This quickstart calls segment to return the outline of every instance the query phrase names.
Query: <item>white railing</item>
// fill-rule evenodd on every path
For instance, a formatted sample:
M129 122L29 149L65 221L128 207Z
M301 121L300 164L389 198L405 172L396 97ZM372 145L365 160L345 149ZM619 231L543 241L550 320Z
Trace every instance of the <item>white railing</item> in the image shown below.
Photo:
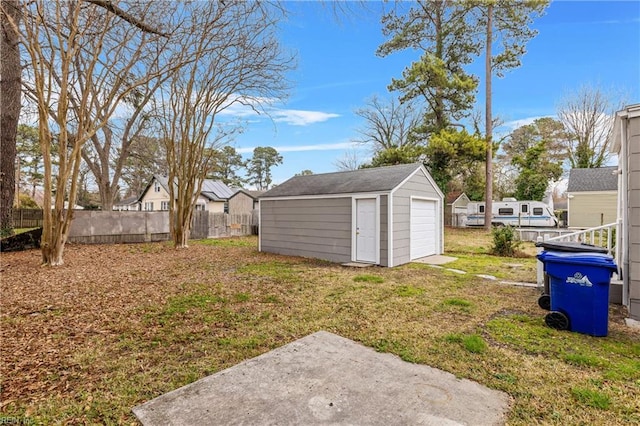
M618 229L618 222L591 228L577 231L567 234L561 235L554 237L550 237L546 235L544 237L538 237L538 242L549 242L553 241L562 242L578 242L606 248L608 253L612 255L617 259L619 258L618 248L615 239ZM538 261L537 270L537 282L538 286L544 285L544 275L542 262ZM539 248L540 253L544 248Z

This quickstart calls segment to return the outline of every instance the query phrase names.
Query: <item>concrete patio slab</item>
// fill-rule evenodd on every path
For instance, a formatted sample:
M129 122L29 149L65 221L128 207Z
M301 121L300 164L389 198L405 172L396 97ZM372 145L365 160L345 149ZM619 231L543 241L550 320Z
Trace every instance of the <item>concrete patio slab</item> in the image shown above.
M425 264L436 265L442 265L457 260L457 258L443 255L431 255L433 256L422 257L424 258L415 259L411 262L423 263Z
M508 395L471 381L456 378L451 374L423 365L407 363L392 354L383 354L352 341L330 333L321 331L161 396L134 408L133 412L144 425L408 425L496 425L504 423L504 416L508 408Z

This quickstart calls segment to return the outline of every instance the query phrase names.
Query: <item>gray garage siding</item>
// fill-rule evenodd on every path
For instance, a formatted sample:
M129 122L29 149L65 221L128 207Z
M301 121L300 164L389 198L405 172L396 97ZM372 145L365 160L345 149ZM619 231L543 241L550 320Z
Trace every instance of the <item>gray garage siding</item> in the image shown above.
M393 193L393 259L394 265L403 264L410 261L410 223L411 197L414 196L439 199L439 195L426 179L424 175L419 171Z
M280 200L262 199L260 208L261 212L260 234L261 242L261 250L281 254L318 258L336 262L347 262L351 260L351 218L352 202L351 197L339 198Z
M628 168L627 197L628 233L626 237L628 242L629 258L629 309L630 317L640 321L640 117L634 117L628 121Z

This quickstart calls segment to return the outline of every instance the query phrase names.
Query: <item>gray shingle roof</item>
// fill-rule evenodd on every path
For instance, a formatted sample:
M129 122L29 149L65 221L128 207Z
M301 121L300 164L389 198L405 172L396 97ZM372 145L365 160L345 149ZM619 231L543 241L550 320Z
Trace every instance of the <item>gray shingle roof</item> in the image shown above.
M609 191L617 191L618 185L618 181L617 166L609 166L611 167L591 168L575 168L570 170L567 192Z
M400 165L341 172L297 176L293 177L265 193L260 198L291 196L360 193L386 191L390 191L401 183L422 165L418 163Z

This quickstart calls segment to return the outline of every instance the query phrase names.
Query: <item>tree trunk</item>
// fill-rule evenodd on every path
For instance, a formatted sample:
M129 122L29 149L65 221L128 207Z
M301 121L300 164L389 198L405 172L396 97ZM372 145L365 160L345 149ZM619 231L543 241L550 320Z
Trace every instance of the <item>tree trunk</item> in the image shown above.
M66 214L70 213L67 211L59 211L56 213L51 212L50 228L46 230L46 223L43 232L43 236L41 243L42 264L50 266L60 266L64 264L63 258L66 235L63 235L62 230ZM46 238L44 237L45 233L48 234Z
M2 77L0 83L0 103L1 107L0 126L0 235L13 234L12 209L15 193L15 175L16 137L21 104L21 71L18 26L20 15L20 6L18 0L2 0L0 10L2 34L0 44L0 73Z
M190 231L190 216L188 213L187 208L183 206L183 207L178 209L178 216L176 219L176 228L174 234L174 247L178 249L179 248L188 248L188 243Z
M485 219L484 230L491 231L492 213L493 183L493 167L492 160L493 156L492 147L492 56L492 31L493 5L488 2L487 11L486 48L485 67L486 90L485 95L485 127L486 147L485 202Z

